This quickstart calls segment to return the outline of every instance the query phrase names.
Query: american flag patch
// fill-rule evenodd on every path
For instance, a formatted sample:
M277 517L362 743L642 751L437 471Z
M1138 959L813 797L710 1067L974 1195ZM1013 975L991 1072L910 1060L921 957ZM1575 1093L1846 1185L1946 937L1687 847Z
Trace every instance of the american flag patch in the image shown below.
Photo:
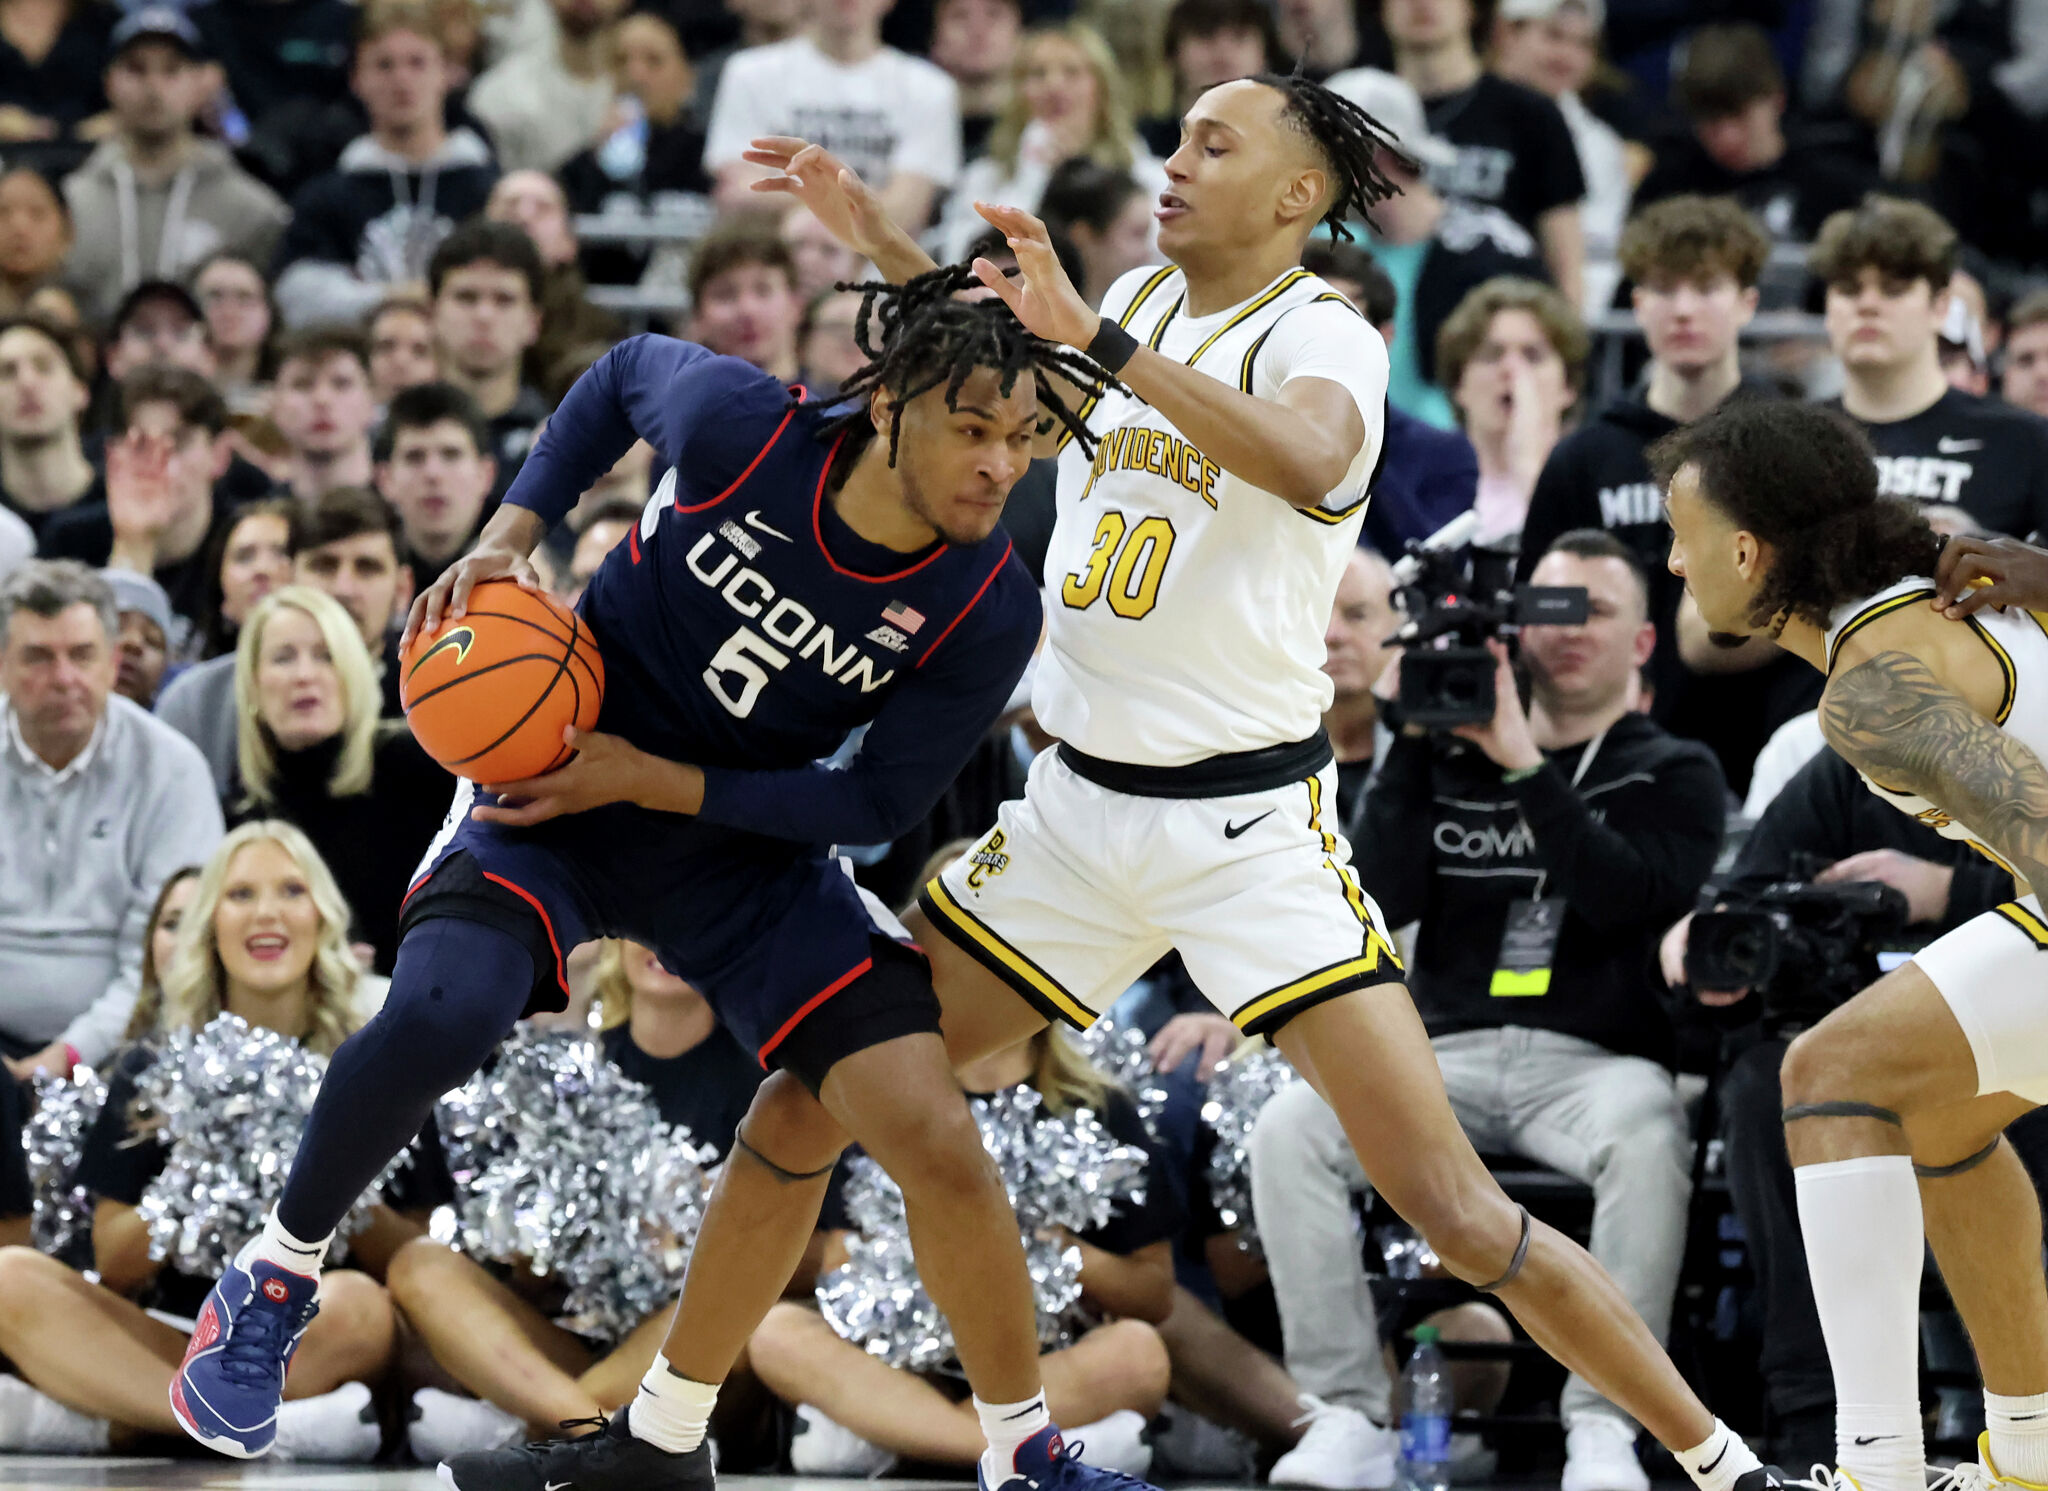
M900 601L892 601L882 614L884 621L897 628L906 634L915 634L926 618L919 612Z

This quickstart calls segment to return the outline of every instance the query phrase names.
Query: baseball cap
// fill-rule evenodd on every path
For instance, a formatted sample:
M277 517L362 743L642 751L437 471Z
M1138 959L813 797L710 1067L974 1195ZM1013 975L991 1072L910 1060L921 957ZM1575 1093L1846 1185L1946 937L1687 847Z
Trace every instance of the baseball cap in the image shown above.
M194 60L205 60L207 53L201 34L191 20L181 10L169 5L147 5L128 14L113 29L110 40L111 54L117 57L137 41L154 39L169 41Z
M1546 20L1568 5L1575 5L1584 11L1596 31L1604 28L1604 0L1499 0L1497 11L1498 18L1509 21L1523 21Z
M1446 170L1456 161L1456 148L1430 131L1421 100L1413 86L1393 73L1373 68L1359 68L1343 71L1329 78L1324 86L1360 107L1377 121L1393 139L1398 149L1425 170Z
M198 302L186 288L173 281L162 279L145 279L132 288L122 299L108 326L108 339L116 341L141 306L150 301L167 300L176 304L187 313L194 322L204 324L204 313Z
M136 572L118 568L105 568L100 573L113 591L117 612L138 612L154 622L168 640L174 637L172 609L166 593L155 579Z

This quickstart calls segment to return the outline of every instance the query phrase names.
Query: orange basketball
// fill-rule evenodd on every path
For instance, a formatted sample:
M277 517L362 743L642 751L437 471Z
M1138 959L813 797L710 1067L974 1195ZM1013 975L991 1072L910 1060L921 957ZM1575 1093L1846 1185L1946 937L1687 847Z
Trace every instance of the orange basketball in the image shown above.
M435 633L418 635L401 655L401 698L413 735L433 758L456 775L484 784L511 782L536 776L565 765L571 754L561 741L566 726L589 731L597 721L604 685L604 668L589 628L560 603L509 580L491 580L473 588L463 617L444 620Z

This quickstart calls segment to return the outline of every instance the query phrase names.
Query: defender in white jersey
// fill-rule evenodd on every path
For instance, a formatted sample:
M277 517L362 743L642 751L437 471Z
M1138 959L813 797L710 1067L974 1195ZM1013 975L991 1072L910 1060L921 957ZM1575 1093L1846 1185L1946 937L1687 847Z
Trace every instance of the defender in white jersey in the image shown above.
M967 855L930 884L909 923L932 961L950 1054L963 1062L1027 1039L1051 1017L1085 1027L1167 948L1177 948L1203 991L1247 1033L1268 1035L1337 1111L1378 1191L1426 1236L1451 1272L1501 1296L1539 1342L1656 1434L1707 1491L1762 1491L1778 1479L1701 1405L1612 1282L1585 1251L1508 1201L1459 1129L1396 959L1332 818L1336 772L1319 717L1331 698L1320 639L1381 451L1387 372L1384 344L1352 307L1300 266L1302 247L1321 221L1341 227L1392 190L1378 163L1394 144L1358 107L1305 78L1264 75L1211 88L1190 108L1161 200L1159 245L1173 263L1119 280L1097 313L1064 277L1042 224L1019 209L979 207L1017 253L1015 280L980 261L975 270L1034 333L1084 351L1124 383L1084 411L1097 455L1061 455L1057 523L1046 563L1048 634L1033 701L1040 723L1061 741L1034 763L1027 793ZM849 172L801 141L767 140L749 155L893 280L931 267ZM775 1091L776 1115L803 1124L807 1093Z
M1993 578L2023 545L1974 545L1948 554L1911 505L1878 495L1867 441L1846 419L1804 405L1731 405L1652 447L1674 534L1671 561L1719 641L1766 635L1828 674L1819 717L1828 741L1882 798L2014 873L2015 899L1943 936L1793 1042L1781 1070L1787 1135L1814 1294L1837 1385L1837 1470L1822 1481L1863 1491L1925 1491L1917 1360L1923 1228L1977 1351L1986 1390L1987 1434L1956 1486L2048 1485L2048 1292L2041 1265L2042 1223L2034 1186L2001 1131L2048 1096L2048 835L2048 623L2017 585L1993 588L2000 610L1963 597L1979 570Z

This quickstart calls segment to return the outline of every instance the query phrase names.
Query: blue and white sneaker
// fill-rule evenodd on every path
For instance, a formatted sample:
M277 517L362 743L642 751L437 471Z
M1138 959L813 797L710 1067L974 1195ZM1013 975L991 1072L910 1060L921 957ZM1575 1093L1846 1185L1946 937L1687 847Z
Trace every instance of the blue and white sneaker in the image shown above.
M1119 1471L1089 1465L1080 1459L1081 1444L1066 1442L1058 1427L1050 1424L1018 1448L1013 1457L1013 1473L992 1487L981 1467L977 1466L978 1491L1155 1491L1148 1483Z
M319 1278L283 1269L253 1257L258 1242L252 1241L229 1267L202 1307L186 1356L172 1379L169 1393L172 1410L187 1434L204 1446L231 1457L253 1460L269 1451L275 1439L287 1368L301 1338L318 1310Z

